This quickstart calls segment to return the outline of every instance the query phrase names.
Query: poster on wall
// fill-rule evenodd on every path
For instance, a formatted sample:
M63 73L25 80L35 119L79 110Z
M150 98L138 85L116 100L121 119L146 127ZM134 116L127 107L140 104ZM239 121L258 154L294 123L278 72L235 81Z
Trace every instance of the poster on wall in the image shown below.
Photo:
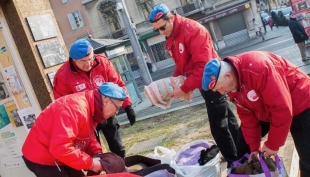
M3 75L2 75L0 71L0 101L6 99L10 96L9 93L9 91L6 85Z
M33 108L31 107L30 107L20 110L17 111L19 116L21 119L25 128L26 128L27 132L29 132L32 126L33 126L36 119L35 112Z
M0 105L0 129L1 129L11 123L8 115L4 106L5 105Z
M29 26L31 30L34 40L37 41L55 37L57 37L57 32L51 15L49 14L44 14L46 15L41 15L28 17L26 18Z
M18 127L23 126L23 124L21 118L20 118L18 113L17 112L18 110L16 105L14 101L13 100L9 100L11 101L4 103L5 108L11 122L13 127Z
M16 133L11 124L8 124L8 125L0 129L0 155L0 159L2 167L0 168L14 168L22 166L26 165L25 164L22 158L21 146L21 142L20 141L16 135Z
M48 41L37 44L37 47L39 51L41 58L45 67L46 68L60 64L65 62L67 58L66 59L65 53L59 40L52 40Z
M17 74L15 69L13 65L10 66L5 68L4 67L4 71L6 75L6 78L7 82L12 94L14 94L14 95L21 92L22 91L22 87Z
M296 14L296 19L303 25L308 36L310 36L310 0L291 0L292 7Z

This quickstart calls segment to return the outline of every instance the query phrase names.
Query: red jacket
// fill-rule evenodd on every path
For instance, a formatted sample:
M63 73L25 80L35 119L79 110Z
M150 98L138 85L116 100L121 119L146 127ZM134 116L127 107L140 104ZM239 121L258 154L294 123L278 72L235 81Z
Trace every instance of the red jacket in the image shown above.
M173 75L175 77L179 75L182 75L187 77L184 83L181 87L181 90L186 93L197 88L202 89L201 85L202 81L203 72L205 64L210 60L214 58L220 59L216 51L214 50L212 40L208 31L204 26L193 20L177 15L175 15L174 25L172 33L166 40L166 48L175 62L176 66L175 71Z
M92 156L102 152L102 148L95 138L94 131L97 124L94 122L93 117L95 113L94 96L93 91L88 92L84 92L73 94L59 98L42 111L36 120L27 137L22 148L22 152L26 159L38 164L55 166L56 165L60 166L65 164L75 169L89 169L92 164Z
M236 69L239 79L239 87L238 91L229 93L230 100L236 105L238 114L241 121L241 126L243 134L247 143L250 146L251 152L259 150L261 138L260 126L259 121L271 122L267 141L265 142L266 146L272 150L277 150L284 145L286 139L290 128L293 117L304 111L310 107L310 80L308 76L297 67L282 57L271 53L254 51L252 52L248 52L234 56L225 58L224 61L230 61Z
M53 84L54 84L53 88L53 92L55 99L56 99L65 95L71 94L73 93L96 89L105 82L112 82L120 86L126 91L127 97L123 103L122 107L125 108L128 106L132 105L130 98L125 85L120 76L115 70L112 64L106 56L101 54L95 54L94 66L89 74L79 70L74 66L72 59L70 59L65 63L63 65L57 72L54 78Z

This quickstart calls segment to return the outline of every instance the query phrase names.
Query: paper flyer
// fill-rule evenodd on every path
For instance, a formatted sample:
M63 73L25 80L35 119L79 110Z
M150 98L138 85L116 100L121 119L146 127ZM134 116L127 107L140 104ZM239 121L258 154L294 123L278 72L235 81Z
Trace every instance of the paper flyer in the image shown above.
M22 88L16 72L14 66L12 66L14 65L10 66L6 68L4 68L4 71L6 75L7 82L9 86L9 87L11 90L12 94L16 94L21 92L22 90Z
M0 130L4 127L11 123L8 115L4 106L5 105L0 105Z
M16 137L16 133L11 124L8 124L8 125L1 129L0 132L0 158L1 163L4 168L13 168L21 166L24 166L25 164L22 158L21 145L21 144L17 136Z
M35 113L34 109L32 107L28 107L30 108L27 108L20 110L17 111L19 116L21 119L25 128L26 128L27 132L29 132L31 128L34 124L35 120L36 120Z
M23 126L22 120L20 118L17 112L18 110L16 105L14 101L12 99L11 101L4 103L5 108L11 122L13 127L18 127Z

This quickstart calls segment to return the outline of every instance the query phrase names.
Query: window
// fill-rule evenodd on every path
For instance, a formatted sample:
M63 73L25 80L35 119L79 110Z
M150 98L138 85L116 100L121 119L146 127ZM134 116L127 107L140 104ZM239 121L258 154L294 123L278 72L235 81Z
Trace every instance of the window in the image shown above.
M126 56L131 67L132 71L135 71L139 69L139 68L138 64L136 60L133 52L129 53L127 53Z
M79 10L74 12L73 12L69 14L68 13L68 18L71 26L73 31L74 30L75 30L84 26L84 23L80 12Z
M166 59L171 58L171 57L168 52L165 48L165 41L158 43L153 45L150 47L152 51L155 58L156 63L157 62L162 61Z
M182 6L192 3L192 0L180 0Z
M146 20L148 19L149 15L152 10L154 6L153 1L151 0L136 0L137 5L141 8L144 16Z
M67 3L68 2L72 0L62 0L63 3Z

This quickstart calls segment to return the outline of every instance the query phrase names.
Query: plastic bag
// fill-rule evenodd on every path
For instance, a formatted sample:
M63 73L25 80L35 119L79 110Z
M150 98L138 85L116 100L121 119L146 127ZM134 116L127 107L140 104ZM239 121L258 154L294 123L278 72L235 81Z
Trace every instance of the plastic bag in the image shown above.
M170 162L173 158L176 153L175 150L166 148L162 146L156 146L154 149L154 153L152 154L146 155L149 157L155 159L161 160L161 164L170 164Z
M261 165L262 169L264 173L258 174L248 174L250 175L244 174L231 174L231 168L227 171L228 177L245 177L243 176L252 177L288 177L288 175L283 163L283 162L277 154L275 157L275 162L277 170L275 171L270 171L267 166L264 160L263 159L262 154L261 152L259 159L259 161ZM239 161L235 161L232 166L237 166L242 165ZM249 154L245 154L245 158L246 156L248 159Z
M197 140L183 146L177 153L174 157L171 162L171 167L174 168L178 177L220 177L221 175L220 162L220 153L219 153L211 160L204 165L202 166L199 165L198 160L195 164L191 164L187 163L182 159L180 161L180 158L181 154L192 147L196 147L196 145L201 144L202 144L202 147L211 147L211 146L216 143L212 140ZM202 148L198 147L196 148L200 148L197 152Z

